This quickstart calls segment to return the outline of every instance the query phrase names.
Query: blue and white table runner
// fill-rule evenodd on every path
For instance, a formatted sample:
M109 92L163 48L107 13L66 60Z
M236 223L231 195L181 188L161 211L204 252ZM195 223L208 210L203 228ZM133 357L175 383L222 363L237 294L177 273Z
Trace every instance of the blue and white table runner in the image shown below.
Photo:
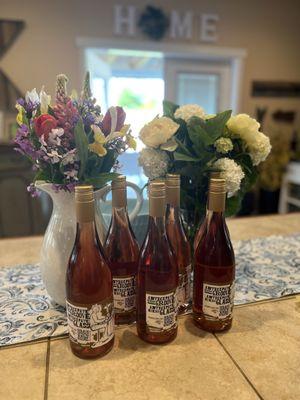
M38 265L21 265L13 267L0 267L0 347L44 338L52 336L59 336L67 333L66 317L64 308L53 303L49 297L43 285ZM235 304L239 305L252 302L280 297L300 292L300 234L286 236L273 236L243 241L233 242L236 256L236 283Z

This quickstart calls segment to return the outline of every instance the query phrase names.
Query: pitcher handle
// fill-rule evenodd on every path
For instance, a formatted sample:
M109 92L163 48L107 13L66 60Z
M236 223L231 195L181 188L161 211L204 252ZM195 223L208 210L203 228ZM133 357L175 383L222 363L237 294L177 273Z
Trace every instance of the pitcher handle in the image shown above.
M135 184L131 182L127 181L126 184L127 187L131 187L135 192L137 197L136 198L136 203L133 209L129 215L130 222L133 222L135 218L136 218L142 207L144 199L142 190ZM111 190L111 185L107 185L101 189L99 190L101 191L96 192L96 198L101 198L102 201L106 202L106 198L108 194Z

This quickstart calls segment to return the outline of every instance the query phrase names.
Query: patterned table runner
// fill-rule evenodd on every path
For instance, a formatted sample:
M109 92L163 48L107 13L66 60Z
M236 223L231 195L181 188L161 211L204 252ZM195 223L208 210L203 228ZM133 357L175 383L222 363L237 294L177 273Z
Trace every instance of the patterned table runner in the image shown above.
M0 268L0 347L39 339L52 336L58 336L67 333L66 317L64 308L53 303L47 294L42 282L38 265L21 265L14 267L6 267ZM234 242L236 258L236 285L235 304L241 304L279 297L300 292L300 234L286 236L273 236L243 241Z

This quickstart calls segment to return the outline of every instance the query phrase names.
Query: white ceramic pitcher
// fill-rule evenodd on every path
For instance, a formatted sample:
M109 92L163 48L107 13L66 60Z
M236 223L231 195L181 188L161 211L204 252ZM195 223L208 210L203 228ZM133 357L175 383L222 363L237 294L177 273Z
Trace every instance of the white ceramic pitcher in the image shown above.
M38 181L35 185L40 190L45 192L51 197L53 204L53 211L45 233L40 256L40 266L43 282L50 297L57 303L64 306L66 297L65 284L66 271L70 255L75 241L76 229L75 198L74 192L70 193L63 190L56 192L53 188L51 183L46 183L42 181ZM107 227L100 209L100 203L101 199L105 202L106 195L111 189L111 185L107 185L95 192L96 206L96 225L99 238L103 244L107 230ZM127 186L132 188L136 193L137 198L135 206L129 217L132 222L137 215L142 207L143 199L142 193L138 186L128 181Z

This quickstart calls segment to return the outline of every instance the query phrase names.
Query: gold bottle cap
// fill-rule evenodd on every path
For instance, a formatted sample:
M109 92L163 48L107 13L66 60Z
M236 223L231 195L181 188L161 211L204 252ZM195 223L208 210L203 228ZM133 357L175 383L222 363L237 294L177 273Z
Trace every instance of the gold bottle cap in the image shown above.
M209 186L208 203L208 210L210 210L218 212L222 212L225 210L226 190L226 183L224 179L220 178L212 178L211 177Z
M125 189L126 187L126 176L122 175L121 175L111 182L111 184L112 190L117 189Z
M164 181L160 179L156 179L158 180L151 181L149 185L149 197L156 198L165 198L166 192L166 186Z
M179 206L180 202L180 175L178 174L167 174L166 179L166 202L172 206L176 207Z
M214 171L210 173L210 179L217 178L217 179L221 178L221 172L217 171Z
M94 197L93 186L89 185L81 185L75 187L75 196L76 210L77 220L79 223L83 223L90 222L94 221L95 210L94 209Z
M116 179L112 181L111 185L112 191L112 207L121 208L126 207L127 203L126 181L126 177L123 175L119 175Z
M149 215L152 217L164 217L165 215L165 211L166 191L165 182L161 180L156 180L149 183Z
M89 185L81 185L79 186L75 186L75 198L76 202L81 203L87 203L92 202L94 201L94 197L93 186Z

